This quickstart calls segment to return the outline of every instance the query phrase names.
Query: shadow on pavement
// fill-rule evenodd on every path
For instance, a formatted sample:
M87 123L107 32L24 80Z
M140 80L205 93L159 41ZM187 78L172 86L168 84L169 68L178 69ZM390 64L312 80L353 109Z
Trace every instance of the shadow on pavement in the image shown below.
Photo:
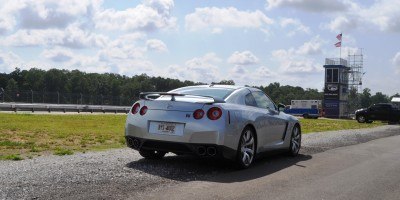
M297 163L313 158L311 155L306 155L300 154L296 157L290 157L282 155L270 155L257 159L251 168L244 170L239 170L235 168L234 163L228 161L209 159L202 159L192 156L167 156L161 160L152 160L142 159L128 163L126 167L156 176L178 181L189 182L187 181L203 180L226 183L235 182L240 182L260 178L292 166L305 167Z

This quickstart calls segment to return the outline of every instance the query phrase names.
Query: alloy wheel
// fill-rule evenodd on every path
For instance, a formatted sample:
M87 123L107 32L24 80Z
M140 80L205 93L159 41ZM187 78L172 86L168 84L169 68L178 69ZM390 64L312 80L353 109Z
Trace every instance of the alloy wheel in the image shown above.
M360 123L365 123L366 122L366 118L362 115L361 115L357 117L357 121Z
M250 166L253 161L255 152L255 143L254 134L251 129L246 129L244 133L242 135L240 144L240 157L242 164L246 167Z
M293 155L297 155L300 149L301 145L301 134L300 130L298 126L295 126L292 131L291 143L290 146L291 154Z

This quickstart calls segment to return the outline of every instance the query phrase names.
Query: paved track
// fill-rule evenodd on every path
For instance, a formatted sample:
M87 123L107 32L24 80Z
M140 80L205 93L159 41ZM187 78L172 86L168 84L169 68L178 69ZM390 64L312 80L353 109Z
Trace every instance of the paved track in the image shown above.
M343 147L312 155L303 155L296 160L285 158L276 159L270 163L261 163L251 170L244 172L232 172L214 177L204 181L196 181L182 184L148 195L152 199L257 199L294 199L298 200L321 199L400 199L400 135L376 140L352 146Z

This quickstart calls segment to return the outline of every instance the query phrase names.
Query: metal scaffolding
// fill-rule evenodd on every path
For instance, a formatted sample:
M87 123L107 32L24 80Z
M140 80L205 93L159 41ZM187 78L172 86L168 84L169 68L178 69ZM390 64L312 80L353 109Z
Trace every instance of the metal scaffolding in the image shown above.
M349 89L354 88L357 90L357 94L361 93L362 91L362 80L363 76L365 73L363 70L363 56L362 49L360 49L355 52L349 52L348 55L348 67L350 67L349 74Z

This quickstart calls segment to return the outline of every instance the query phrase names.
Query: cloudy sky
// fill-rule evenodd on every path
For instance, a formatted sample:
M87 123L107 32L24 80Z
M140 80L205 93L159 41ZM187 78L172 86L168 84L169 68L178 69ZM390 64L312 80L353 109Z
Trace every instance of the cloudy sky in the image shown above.
M339 57L339 48L334 47L337 33L343 32L342 57L356 53L361 47L364 55L364 75L363 88L368 87L374 92L381 91L389 95L400 92L400 0L394 0L226 0L147 0L139 1L117 0L0 0L0 73L9 73L17 67L24 69L35 67L43 69L56 68L100 73L109 72L123 74L130 76L145 73L151 76L161 76L209 83L215 81L232 79L239 85L267 85L272 82L322 90L324 77L323 66L325 58Z

